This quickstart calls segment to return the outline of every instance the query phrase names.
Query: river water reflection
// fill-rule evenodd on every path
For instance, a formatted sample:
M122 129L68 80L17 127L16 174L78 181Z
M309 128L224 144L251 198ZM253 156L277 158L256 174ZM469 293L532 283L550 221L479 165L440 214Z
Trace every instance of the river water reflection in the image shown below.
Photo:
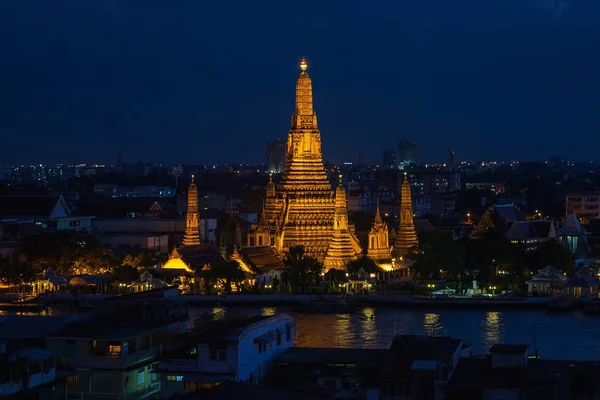
M285 313L293 316L296 322L296 345L311 347L388 348L394 335L405 334L423 334L439 336L450 336L471 342L473 354L485 354L493 343L508 343L529 344L533 350L534 336L541 358L600 360L600 319L575 312L562 314L551 314L541 311L469 311L457 310L417 311L383 308L379 309L365 308L354 314L310 314L296 313L289 307L266 308L252 307L246 308L232 307L218 309L226 316L272 315L279 313ZM200 316L206 309L190 309L191 317Z

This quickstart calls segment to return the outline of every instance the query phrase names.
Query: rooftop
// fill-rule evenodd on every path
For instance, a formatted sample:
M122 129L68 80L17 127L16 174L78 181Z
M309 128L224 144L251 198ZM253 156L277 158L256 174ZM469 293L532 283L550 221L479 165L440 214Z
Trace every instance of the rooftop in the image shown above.
M198 331L193 334L195 340L199 343L222 341L236 340L241 333L248 327L255 324L278 316L253 316L248 318L216 320L211 322Z
M527 352L529 345L509 344L494 344L490 349L490 353L505 354L519 354Z
M382 359L388 356L390 350L384 349L365 349L343 348L320 348L298 347L291 347L279 356L277 363L314 364L377 364L381 363Z
M93 318L89 315L83 315L78 318L71 318L68 322L47 336L59 338L105 339L106 340L118 340L131 338L139 335L143 333L156 330L164 326L163 322L145 323L136 322L134 325L128 320L121 318L112 318L94 314Z
M0 317L0 339L16 339L37 338L41 338L45 337L65 324L68 318L59 316L27 316L5 315Z

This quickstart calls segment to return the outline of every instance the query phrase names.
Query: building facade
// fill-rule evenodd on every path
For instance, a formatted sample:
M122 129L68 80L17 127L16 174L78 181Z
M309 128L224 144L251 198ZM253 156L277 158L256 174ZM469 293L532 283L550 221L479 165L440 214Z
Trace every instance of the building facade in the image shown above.
M294 345L295 326L292 318L284 314L272 316L257 316L246 319L235 319L214 321L186 338L186 346L169 354L159 367L162 386L161 397L166 398L176 393L183 393L214 386L227 381L247 382L257 384L262 382L274 359Z
M396 159L398 168L403 169L408 166L417 162L418 160L418 146L413 141L406 139L398 142L397 149L397 155Z
M286 160L286 142L283 140L278 139L278 140L267 142L267 170L271 173L281 173L285 170Z

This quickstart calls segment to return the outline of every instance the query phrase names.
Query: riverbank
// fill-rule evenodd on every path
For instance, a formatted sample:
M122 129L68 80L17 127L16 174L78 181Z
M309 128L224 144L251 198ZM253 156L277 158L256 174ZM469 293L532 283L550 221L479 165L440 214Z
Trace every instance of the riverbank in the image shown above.
M403 295L373 295L352 297L347 301L360 305L375 307L414 308L445 308L468 309L489 309L494 308L513 309L546 309L548 301L552 299L551 297L521 298L485 298L481 297L463 298L434 298ZM266 306L289 305L306 302L311 302L321 300L336 300L338 296L296 295L231 295L227 296L207 295L181 295L179 299L195 305L218 306L224 305L231 306L262 305Z
M505 309L528 310L545 310L549 301L553 300L553 297L494 298L486 297L437 298L422 296L414 296L407 294L388 294L384 295L353 296L346 298L348 302L361 306L370 307L382 307L412 309L426 308L431 309L439 308L456 309ZM224 295L209 295L189 294L181 295L173 293L167 297L171 300L186 302L191 305L204 306L245 306L252 305L273 307L277 306L319 301L337 301L340 297L335 295L283 294L274 294L250 295L246 294ZM25 308L29 308L31 311L42 308L60 306L83 307L81 306L92 307L94 303L103 301L108 298L117 297L109 295L88 295L76 296L66 293L62 293L49 296L42 296L38 299L39 303L27 303ZM137 297L163 297L164 293L157 291L151 291L126 296ZM13 304L0 304L0 310L16 311L24 305Z

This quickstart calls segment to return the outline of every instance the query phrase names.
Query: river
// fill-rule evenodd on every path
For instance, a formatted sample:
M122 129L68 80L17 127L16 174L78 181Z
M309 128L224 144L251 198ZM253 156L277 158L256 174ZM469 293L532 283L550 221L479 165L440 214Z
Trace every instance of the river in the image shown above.
M554 314L541 311L474 311L456 310L418 311L383 308L365 308L354 314L314 314L296 313L290 307L233 307L227 308L219 307L212 309L227 317L236 316L269 315L285 313L294 317L296 324L296 333L295 342L297 346L312 347L381 348L388 348L394 335L409 334L423 334L459 338L472 343L472 354L485 354L491 345L496 343L529 344L531 352L536 344L541 357L555 359L600 360L600 318L593 317L577 312ZM207 308L192 308L189 313L192 319L204 313Z

